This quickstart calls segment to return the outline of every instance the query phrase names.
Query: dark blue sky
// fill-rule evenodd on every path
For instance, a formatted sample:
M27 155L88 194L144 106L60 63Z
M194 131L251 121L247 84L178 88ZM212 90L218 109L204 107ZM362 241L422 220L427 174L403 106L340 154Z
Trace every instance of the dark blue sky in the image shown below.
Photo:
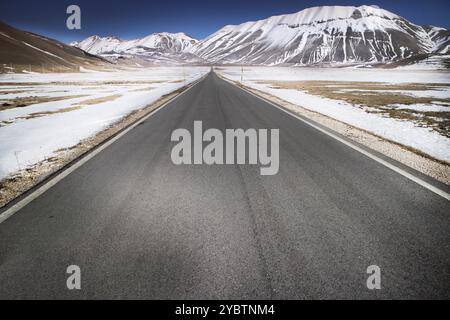
M449 14L450 10L450 0L390 0L378 1L316 0L312 1L296 0L165 0L140 1L134 0L111 1L99 0L44 0L36 1L14 0L0 0L0 20L19 28L48 36L67 42L83 39L91 35L97 34L102 36L115 35L125 39L131 39L144 36L156 32L185 32L199 39L203 38L216 31L223 26L229 24L238 24L243 22L261 19L276 15L296 12L309 7L323 5L351 5L374 4L402 16L416 24L430 24L450 28ZM80 6L82 11L82 31L71 31L66 28L66 7L71 4L76 4Z

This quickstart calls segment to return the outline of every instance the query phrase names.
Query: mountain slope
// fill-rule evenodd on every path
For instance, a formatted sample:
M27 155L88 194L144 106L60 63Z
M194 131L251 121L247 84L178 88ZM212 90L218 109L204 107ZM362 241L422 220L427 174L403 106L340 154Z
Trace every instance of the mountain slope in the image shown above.
M16 71L29 70L30 66L39 66L39 71L52 70L66 71L77 69L81 66L92 67L107 64L105 60L85 52L81 50L52 39L17 29L0 21L0 65L4 71L8 70L12 68Z
M427 32L434 45L432 49L434 53L445 54L446 54L450 53L450 30L449 30L442 28L431 26L425 26L424 28Z
M122 58L126 58L155 63L169 63L192 62L197 62L201 60L191 54L187 53L188 49L199 41L183 33L156 33L140 39L132 40L123 40L116 37L106 37L92 36L80 42L70 43L72 45L92 54L100 55L111 60L116 60Z
M377 7L369 6L354 7L350 6L325 6L311 8L292 14L271 17L260 21L244 23L236 26L226 26L204 40L193 46L190 51L206 60L217 63L263 64L267 65L286 64L344 63L370 62L372 63L392 61L407 58L417 54L423 54L431 52L435 46L427 30L410 22L399 16Z

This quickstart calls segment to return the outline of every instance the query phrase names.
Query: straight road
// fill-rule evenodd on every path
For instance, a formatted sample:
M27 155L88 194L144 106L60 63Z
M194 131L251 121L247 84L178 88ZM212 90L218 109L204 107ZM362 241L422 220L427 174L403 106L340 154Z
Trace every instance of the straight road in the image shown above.
M73 299L84 298L213 299L418 298L450 298L450 206L448 201L332 138L212 74L115 142L0 225L0 298L50 298ZM174 165L171 160L171 132L178 128L192 129L194 120L203 120L203 129L252 128L280 128L280 169L276 176L260 176L259 165ZM81 290L69 291L66 286L66 267L77 264L81 269ZM381 267L381 290L367 290L367 268L370 264Z

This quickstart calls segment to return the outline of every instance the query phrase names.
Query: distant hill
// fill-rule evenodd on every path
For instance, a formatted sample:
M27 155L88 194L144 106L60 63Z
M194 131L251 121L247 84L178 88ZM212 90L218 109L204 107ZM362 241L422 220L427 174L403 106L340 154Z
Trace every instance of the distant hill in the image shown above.
M30 71L46 72L51 71L70 71L79 70L80 67L93 68L97 68L110 64L107 60L88 53L78 48L73 47L49 38L17 29L5 23L0 22L0 72L15 71L15 72Z

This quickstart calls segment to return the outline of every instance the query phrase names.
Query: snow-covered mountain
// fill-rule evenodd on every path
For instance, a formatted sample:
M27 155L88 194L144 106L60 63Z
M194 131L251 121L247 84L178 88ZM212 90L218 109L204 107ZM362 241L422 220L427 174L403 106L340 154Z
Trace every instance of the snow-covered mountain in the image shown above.
M103 37L94 36L73 44L87 52L114 60L131 59L136 63L144 61L161 64L181 63L244 64L267 65L348 64L371 63L371 64L396 62L401 60L416 61L416 57L428 57L432 54L448 54L450 42L450 31L442 28L416 25L393 13L375 6L324 6L309 8L296 13L276 16L254 22L248 22L238 25L228 25L203 40L199 41L183 33L163 33L153 34L141 39L131 40L122 40L116 37Z
M192 47L189 51L208 61L215 63L257 64L273 65L280 64L349 63L368 62L388 62L410 57L417 54L423 54L445 49L445 36L448 45L448 30L427 29L414 24L395 14L374 6L324 6L305 9L297 13L277 16L254 22L249 22L238 25L228 25ZM442 44L437 46L438 41Z
M89 53L102 56L111 60L116 60L122 58L133 58L148 62L159 63L197 62L198 58L191 54L187 53L188 49L199 41L183 33L155 33L140 39L132 40L123 40L117 37L106 37L92 36L82 41L70 43L71 45L79 48Z

